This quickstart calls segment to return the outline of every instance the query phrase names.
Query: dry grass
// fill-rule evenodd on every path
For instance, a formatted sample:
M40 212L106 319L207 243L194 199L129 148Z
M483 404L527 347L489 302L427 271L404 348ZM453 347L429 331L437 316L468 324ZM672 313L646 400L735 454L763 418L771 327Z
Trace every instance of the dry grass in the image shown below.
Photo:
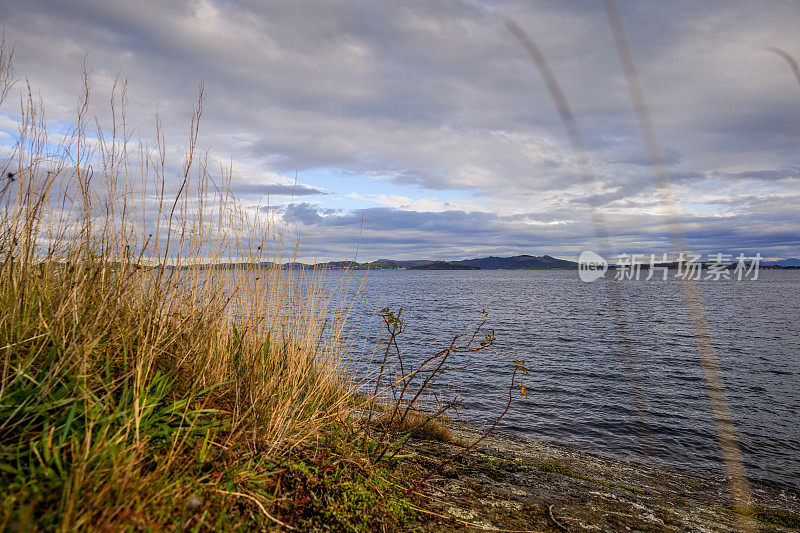
M440 418L454 401L429 416L418 412L451 352L467 354L490 348L494 333L482 337L485 320L459 345L456 338L413 370L404 364L396 339L402 328L399 312L381 311L390 333L378 368L350 368L348 319L359 299L348 272L284 269L281 264L298 260L297 241L255 207L243 207L230 193L231 172L223 168L213 173L198 146L204 89L191 118L183 159L171 162L163 130L156 123L153 145L132 142L125 114L125 84L112 87L110 123L90 128L90 79L84 67L84 89L73 126L66 134L48 135L44 108L29 85L21 83L17 140L0 162L0 486L0 530L245 530L281 528L308 530L392 530L415 514L408 498L429 476L399 462L403 439L412 436L460 444ZM0 106L5 106L13 83L10 53L0 39ZM350 414L391 400L379 426L357 421Z
M443 416L433 417L427 413L419 411L410 411L406 417L401 419L390 412L385 413L377 419L376 426L382 429L388 428L390 433L400 435L409 435L415 438L437 441L462 446L467 445L464 441L456 436L450 428L451 422Z
M346 279L332 285L323 272L287 271L273 263L295 259L296 252L285 247L279 230L240 205L228 193L229 172L213 176L197 149L203 89L190 125L184 161L172 166L161 130L156 128L154 146L132 145L125 121L124 87L114 87L112 123L89 135L89 76L72 132L62 137L48 136L43 108L29 87L23 93L17 145L3 167L0 202L0 483L4 488L0 513L0 530L228 529L273 527L280 522L344 524L364 529L401 519L407 510L395 487L401 478L387 483L359 450L355 427L350 422L352 380L345 362ZM10 54L3 48L0 96L9 95ZM167 196L170 168L177 169L178 193ZM239 266L221 269L202 265L235 261Z

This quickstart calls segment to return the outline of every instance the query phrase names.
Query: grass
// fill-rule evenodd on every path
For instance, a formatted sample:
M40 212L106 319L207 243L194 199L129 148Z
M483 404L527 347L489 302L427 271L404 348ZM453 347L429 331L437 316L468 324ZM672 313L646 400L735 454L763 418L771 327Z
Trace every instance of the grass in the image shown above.
M389 412L384 412L382 416L377 419L376 424L378 428L385 429L388 425L389 432L396 435L407 435L414 438L448 443L462 446L467 445L454 434L448 424L451 423L444 416L434 417L425 412L411 411L403 420Z
M410 511L401 494L410 473L372 463L360 447L358 429L349 425L346 399L349 390L331 362L313 355L297 338L272 340L270 332L245 338L236 325L224 329L223 313L178 313L178 317L161 315L156 311L168 302L146 298L150 282L129 283L125 268L110 269L105 262L84 258L72 268L54 268L26 278L26 268L6 266L0 286L0 337L6 357L0 409L0 481L5 488L0 526L48 530L193 527L236 530L275 525L260 507L305 530L339 526L369 531L376 524L400 524ZM204 502L188 514L187 505L198 498ZM153 279L157 271L130 275Z
M124 117L125 89L115 86L112 96L113 122L89 136L89 76L72 132L56 139L48 137L43 109L29 88L23 93L17 143L4 165L0 187L0 447L0 530L251 530L284 526L307 531L324 529L364 531L400 527L413 513L405 494L416 473L388 462L375 463L369 453L370 441L350 419L357 381L347 363L347 273L332 285L322 272L286 271L273 263L296 259L271 221L243 208L228 194L229 173L213 176L197 149L203 90L191 120L184 160L170 163L162 131L156 129L154 146L132 146ZM0 103L10 92L10 53L2 49ZM165 192L171 168L177 173L178 192L170 198ZM223 270L203 268L202 264L233 261L241 266Z

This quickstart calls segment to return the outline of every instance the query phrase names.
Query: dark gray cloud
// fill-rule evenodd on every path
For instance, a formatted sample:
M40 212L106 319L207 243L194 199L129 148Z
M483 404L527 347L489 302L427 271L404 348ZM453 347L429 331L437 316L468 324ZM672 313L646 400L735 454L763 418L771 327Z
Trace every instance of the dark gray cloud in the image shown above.
M328 227L359 226L363 220L368 229L389 232L394 231L415 230L444 235L452 233L465 233L480 234L495 231L494 224L500 218L490 213L480 212L449 211L439 212L422 212L385 208L372 208L354 212L338 213L330 209L320 208L304 203L288 205L284 213L284 218L289 224L296 221L306 225L320 225Z
M296 197L300 196L323 195L328 193L321 189L304 185L266 184L252 184L236 182L231 187L231 191L238 196L249 196L253 195L264 196L287 196Z
M789 180L793 179L796 180L800 179L800 166L790 166L788 167L762 170L750 170L737 172L721 173L721 177L743 180L757 180L770 181Z

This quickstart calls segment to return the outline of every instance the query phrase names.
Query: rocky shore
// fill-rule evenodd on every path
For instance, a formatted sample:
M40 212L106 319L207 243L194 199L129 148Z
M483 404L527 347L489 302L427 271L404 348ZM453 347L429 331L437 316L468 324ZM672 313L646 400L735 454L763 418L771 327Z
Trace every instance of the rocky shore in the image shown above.
M796 531L800 529L800 491L788 485L752 483L754 505L748 516L733 510L724 478L706 472L696 473L678 471L660 463L651 464L614 457L603 457L572 448L549 445L502 435L492 435L463 456L444 467L424 488L421 498L427 501L423 515L429 518L413 525L409 529L420 531L450 531L455 529L479 531L739 531L744 520L755 531ZM464 449L451 444L427 440L415 440L407 444L415 463L425 467L438 464ZM475 440L477 434L469 428L457 427L452 430L463 441Z

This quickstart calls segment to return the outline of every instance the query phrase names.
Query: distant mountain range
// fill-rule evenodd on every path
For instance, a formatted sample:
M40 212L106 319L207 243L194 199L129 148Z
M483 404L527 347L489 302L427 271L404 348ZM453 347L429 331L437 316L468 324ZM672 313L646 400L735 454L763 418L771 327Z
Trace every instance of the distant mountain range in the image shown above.
M792 267L800 267L800 258L790 258L786 259L772 261L762 261L759 265L766 266Z
M454 262L437 261L437 262L416 265L407 267L409 270L479 270L479 267L472 266Z
M413 269L480 269L487 270L510 269L521 269L578 268L578 263L571 261L558 259L548 255L540 256L520 255L509 257L500 257L492 256L488 257L446 262L442 261L397 261L398 265Z
M297 262L287 263L282 265L284 269L298 269L321 268L337 270L345 269L362 270L485 270L536 269L575 269L579 267L577 262L557 258L547 255L539 256L520 255L509 257L499 257L495 256L455 261L412 260L399 260L381 259L370 262L360 263L353 261L336 261L317 263L313 265ZM768 268L800 268L800 258L791 258L773 261L761 261L760 266ZM227 264L201 265L205 268L228 269L243 265L228 262ZM663 265L674 268L678 267L677 262ZM261 264L268 267L271 263L266 262ZM648 268L649 264L643 264L641 268ZM617 266L612 264L608 267L613 269Z
M319 263L315 266L333 269L339 269L350 268L356 270L380 269L387 270L402 269L419 270L492 270L531 269L575 269L579 267L577 262L557 258L547 255L539 256L520 255L508 257L491 256L480 258L452 261L416 260L399 260L381 259L372 262L360 263L349 261L337 261L325 263ZM800 268L800 259L794 258L773 261L763 261L759 264L764 267L777 268ZM309 268L308 264L294 263L285 267L290 268ZM614 269L614 264L609 266Z
M339 261L323 263L318 263L314 266L335 269L351 268L355 270L378 269L440 270L471 270L526 269L566 269L579 267L577 262L558 259L548 255L540 256L520 255L511 257L488 257L454 261L412 260L399 260L381 259L371 262L363 263ZM309 268L313 265L299 263L283 265L287 268Z

